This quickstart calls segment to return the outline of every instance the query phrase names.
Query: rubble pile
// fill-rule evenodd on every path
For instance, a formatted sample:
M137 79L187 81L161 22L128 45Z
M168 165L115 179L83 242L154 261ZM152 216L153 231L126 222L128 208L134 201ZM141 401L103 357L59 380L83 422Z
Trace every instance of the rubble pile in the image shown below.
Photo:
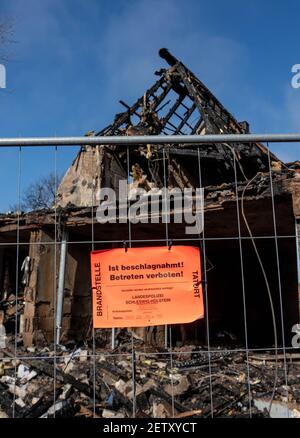
M9 344L7 348L0 350L0 417L44 418L57 417L82 417L123 418L135 416L142 418L174 418L210 417L212 412L214 417L249 417L249 388L251 392L251 416L270 416L269 407L276 369L276 362L274 353L249 354L249 376L250 388L248 382L248 370L245 352L216 349L208 355L207 349L190 345L174 348L172 352L144 345L141 341L135 339L133 351L130 337L113 351L86 344L38 348L34 347L24 348L19 341ZM273 406L279 403L288 410L290 416L300 417L300 354L288 353L286 357L288 386L286 386L283 354L277 354L278 377ZM13 350L17 345L16 357Z

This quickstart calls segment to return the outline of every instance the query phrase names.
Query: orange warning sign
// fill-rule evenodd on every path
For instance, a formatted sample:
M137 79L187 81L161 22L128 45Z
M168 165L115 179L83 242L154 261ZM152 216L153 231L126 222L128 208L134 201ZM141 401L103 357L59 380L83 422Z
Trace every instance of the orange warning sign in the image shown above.
M174 246L170 249L165 247L147 247L141 248L115 249L95 251L91 252L91 262L93 301L93 322L94 328L139 327L165 324L188 323L204 317L203 297L201 279L200 251L197 247L183 246Z

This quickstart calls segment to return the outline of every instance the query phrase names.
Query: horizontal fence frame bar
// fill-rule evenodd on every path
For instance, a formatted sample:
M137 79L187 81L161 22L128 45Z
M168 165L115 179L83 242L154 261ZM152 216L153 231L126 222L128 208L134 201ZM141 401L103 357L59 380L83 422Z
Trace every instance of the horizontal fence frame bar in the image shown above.
M235 134L201 135L188 135L152 136L148 135L142 136L119 136L63 137L40 137L0 138L0 147L53 146L99 145L125 145L148 144L192 144L203 145L211 143L237 143L272 142L300 142L300 133L292 134Z

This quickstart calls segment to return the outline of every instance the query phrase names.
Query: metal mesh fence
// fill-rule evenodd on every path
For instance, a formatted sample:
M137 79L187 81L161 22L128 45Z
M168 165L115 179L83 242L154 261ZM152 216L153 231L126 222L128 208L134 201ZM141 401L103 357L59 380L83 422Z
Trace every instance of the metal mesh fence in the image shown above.
M122 417L168 417L172 418L275 415L279 409L281 416L292 416L299 402L299 391L297 384L300 357L292 344L292 327L288 327L287 308L283 293L289 293L284 283L287 273L282 274L283 256L281 250L286 241L293 250L293 262L298 269L298 249L299 241L295 226L293 233L283 234L277 228L277 189L274 185L274 174L269 153L269 173L265 176L269 181L272 234L252 235L252 225L259 213L249 219L243 208L243 197L237 175L237 157L230 146L234 166L235 234L222 233L222 225L227 226L220 216L217 237L206 234L206 209L204 215L204 228L202 234L183 237L170 232L170 224L164 223L164 236L155 236L155 225L147 237L140 238L137 232L139 224L132 225L129 216L127 232L122 239L107 235L100 239L95 236L96 220L95 194L92 190L91 225L88 237L68 240L68 247L90 249L123 247L125 241L129 248L139 246L188 244L200 246L203 263L203 290L205 306L204 324L193 327L194 333L198 330L202 341L196 345L187 339L176 341L177 326L167 326L163 329L164 343L160 347L142 342L133 331L112 330L110 338L107 330L93 329L91 320L85 331L87 337L79 343L55 343L57 326L56 320L58 267L61 239L59 216L62 211L54 206L54 239L42 242L45 248L50 247L52 260L49 269L53 269L53 341L41 349L38 344L25 350L22 343L20 332L21 313L18 309L20 289L20 264L24 255L36 242L20 238L22 216L18 212L15 241L0 242L0 246L11 247L15 256L15 292L16 312L13 330L9 331L7 346L0 350L1 411L12 417L55 417L59 416ZM232 270L224 281L231 281L231 276L235 276L234 286L240 295L239 318L243 319L243 328L237 341L232 333L212 333L211 310L215 305L214 283L210 283L211 261L207 254L207 247L221 242L224 249L234 247L239 257L232 261ZM260 291L256 295L266 294L269 316L265 322L271 334L266 344L249 342L250 330L248 320L255 308L248 308L249 295L253 293L247 286L245 255L250 245L261 277ZM20 146L16 165L18 169L17 186L18 205L21 206L24 148ZM64 146L53 146L53 172L58 186L58 161ZM168 187L168 145L163 147L163 184ZM202 170L201 147L194 145L196 151L195 166L202 187ZM267 268L261 256L264 242L272 242L267 258L275 262ZM127 155L127 178L130 182L130 145L123 147ZM248 233L242 230L245 226L244 218L250 222ZM98 341L105 332L106 342ZM44 286L41 279L38 294ZM274 308L274 293L276 297L276 312ZM257 298L257 310L262 305ZM271 290L276 282L276 290Z

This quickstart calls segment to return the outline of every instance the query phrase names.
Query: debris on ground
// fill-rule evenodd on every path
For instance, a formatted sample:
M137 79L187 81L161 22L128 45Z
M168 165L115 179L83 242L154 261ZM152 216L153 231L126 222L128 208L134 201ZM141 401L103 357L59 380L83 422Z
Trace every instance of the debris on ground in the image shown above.
M44 418L59 417L71 417L126 418L134 416L146 418L169 418L216 417L249 417L251 408L251 415L269 417L269 408L274 380L276 363L273 350L250 354L247 359L245 351L216 349L209 354L206 348L193 346L175 347L172 352L159 350L144 345L135 339L133 355L129 341L113 351L98 348L94 351L89 345L67 347L53 346L33 350L19 345L15 356L14 343L10 342L7 348L0 351L0 417ZM296 353L288 353L284 358L282 353L277 356L278 372L277 385L270 416L283 415L285 405L287 416L296 417L300 415L300 355ZM251 394L251 402L249 402L249 390ZM287 368L287 377L285 371L285 363Z

